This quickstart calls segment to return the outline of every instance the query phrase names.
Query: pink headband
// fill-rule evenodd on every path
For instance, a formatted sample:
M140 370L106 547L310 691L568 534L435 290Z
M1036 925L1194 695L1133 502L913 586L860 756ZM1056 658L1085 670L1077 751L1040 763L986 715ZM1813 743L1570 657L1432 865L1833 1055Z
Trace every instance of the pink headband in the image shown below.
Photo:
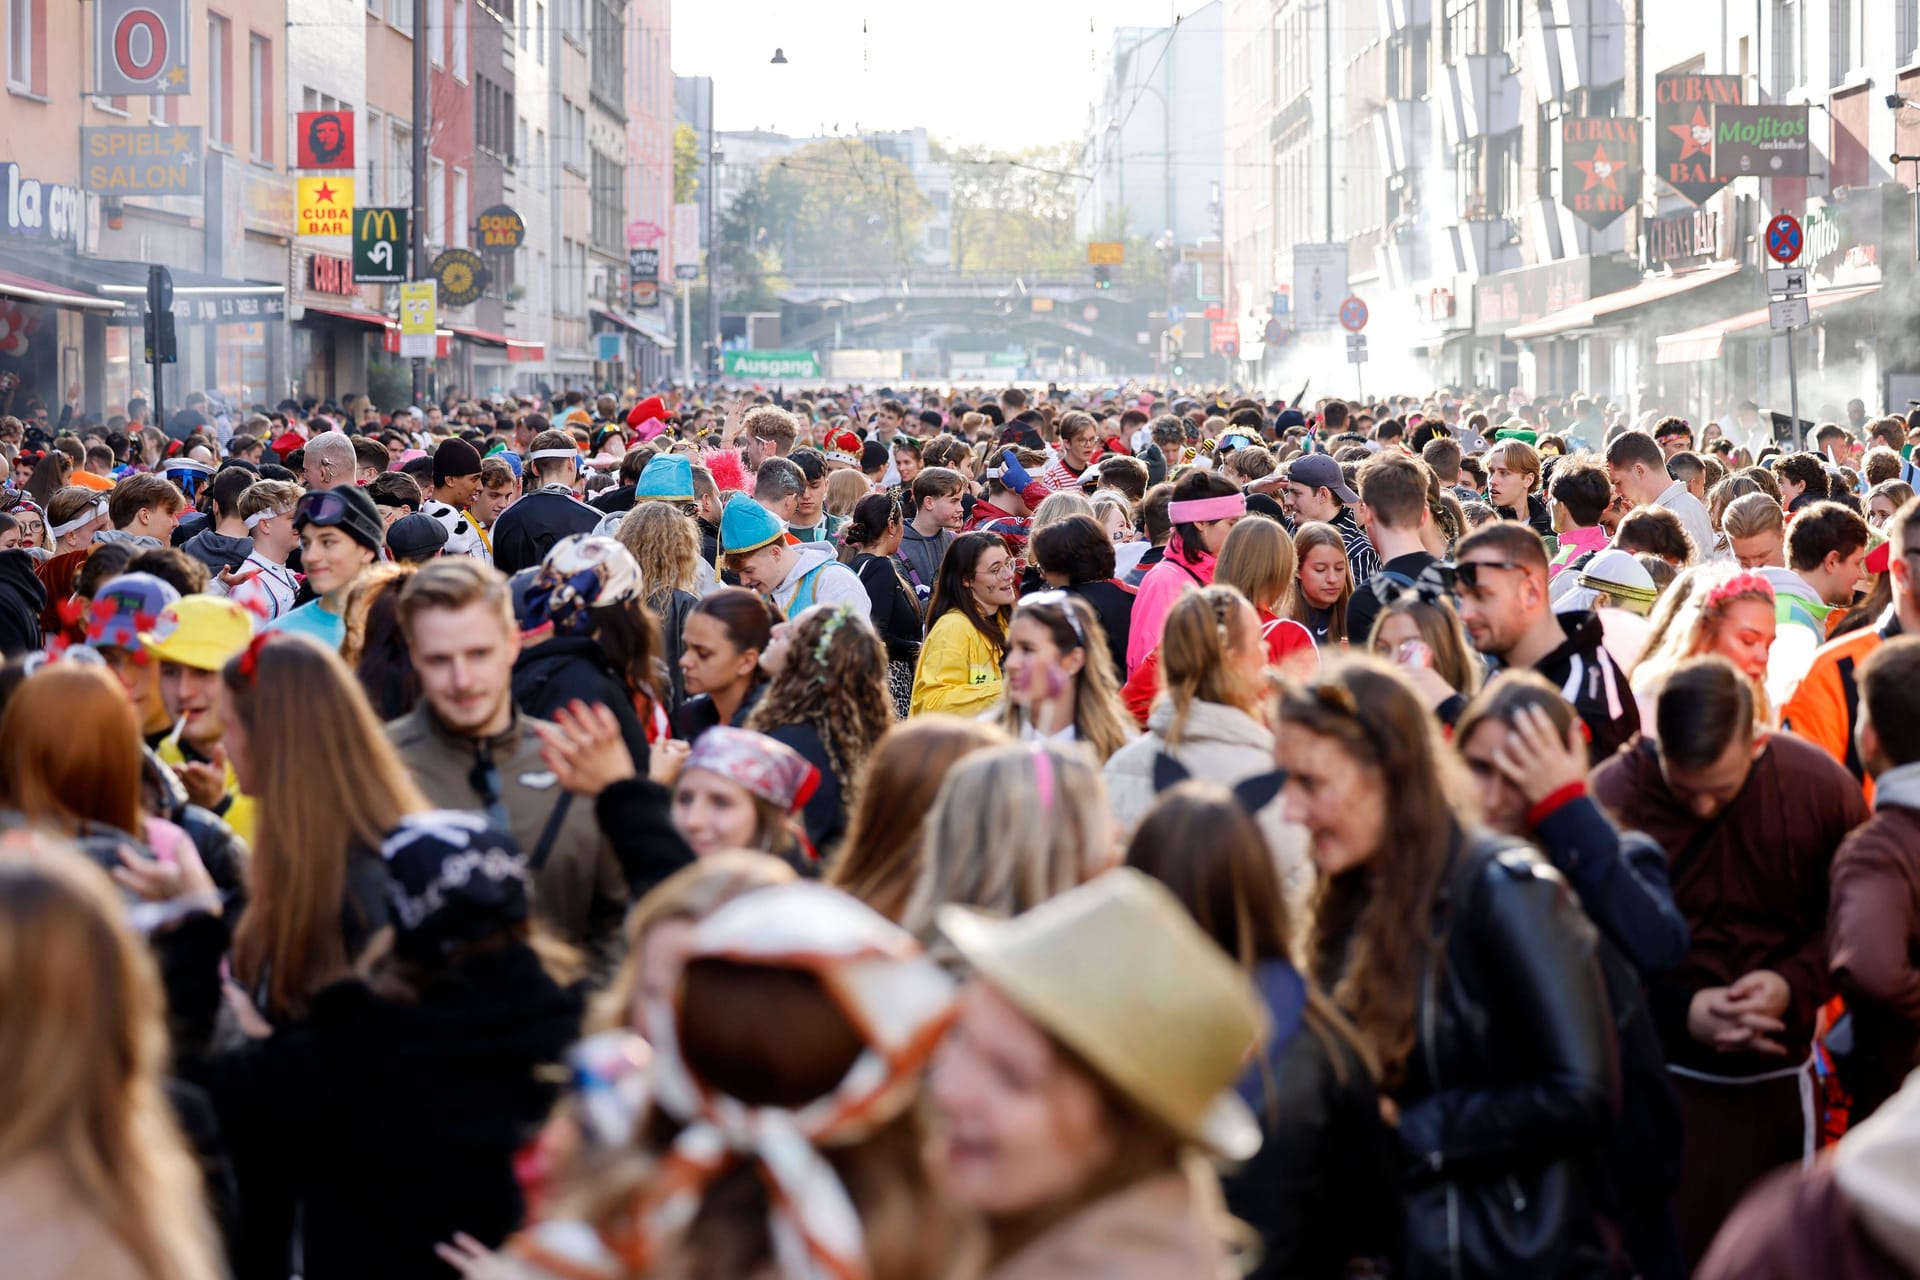
M1052 761L1043 743L1035 742L1031 748L1034 762L1036 787L1039 793L1042 811L1050 814L1053 805L1054 779Z
M1739 596L1747 594L1763 594L1770 599L1774 596L1773 588L1766 579L1752 572L1740 572L1715 587L1709 592L1703 607L1711 609Z
M1246 501L1244 493L1237 493L1202 499L1176 501L1169 504L1168 517L1171 524L1199 523L1240 517L1246 515Z

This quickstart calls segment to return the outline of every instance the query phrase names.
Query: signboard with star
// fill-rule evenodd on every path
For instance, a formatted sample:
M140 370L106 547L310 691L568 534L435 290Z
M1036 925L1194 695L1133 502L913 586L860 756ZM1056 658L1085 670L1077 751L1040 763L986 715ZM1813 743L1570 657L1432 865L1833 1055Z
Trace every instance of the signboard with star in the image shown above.
M299 236L351 236L355 188L354 177L326 176L322 177L302 177L297 180L297 212L296 231Z
M1680 196L1697 205L1721 189L1729 179L1713 177L1713 110L1716 105L1737 105L1743 102L1743 78L1735 75L1678 74L1656 77L1655 154L1657 175Z
M1596 117L1564 117L1562 123L1561 200L1574 215L1596 230L1605 228L1638 202L1641 184L1642 158L1642 122L1634 118Z
M125 195L157 196L162 195L199 196L203 191L203 152L200 127L158 126L81 128L81 184L87 191Z
M192 91L189 67L190 44L189 7L187 0L98 0L94 5L94 93L102 97L185 95Z

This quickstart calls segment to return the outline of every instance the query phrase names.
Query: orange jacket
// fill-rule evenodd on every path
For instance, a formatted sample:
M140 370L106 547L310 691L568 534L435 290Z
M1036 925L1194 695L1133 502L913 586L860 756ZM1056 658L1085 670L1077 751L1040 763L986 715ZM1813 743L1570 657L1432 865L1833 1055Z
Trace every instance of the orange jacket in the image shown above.
M1783 709L1783 726L1820 747L1862 780L1870 802L1873 784L1866 777L1853 737L1859 696L1856 675L1857 667L1884 640L1902 634L1900 625L1891 606L1875 626L1858 630L1825 644L1815 655L1810 668Z

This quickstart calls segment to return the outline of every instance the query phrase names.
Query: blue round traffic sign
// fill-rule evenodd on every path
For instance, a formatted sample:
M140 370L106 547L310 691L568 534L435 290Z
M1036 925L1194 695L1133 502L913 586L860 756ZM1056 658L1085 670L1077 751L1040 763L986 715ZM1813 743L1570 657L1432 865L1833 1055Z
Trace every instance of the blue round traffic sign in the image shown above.
M1342 326L1350 332L1358 332L1364 329L1369 319L1369 312L1366 303L1356 296L1350 296L1339 306L1339 319Z
M1770 257L1783 265L1791 263L1800 255L1803 245L1803 231L1800 221L1790 214L1781 213L1769 223L1766 234L1766 250Z

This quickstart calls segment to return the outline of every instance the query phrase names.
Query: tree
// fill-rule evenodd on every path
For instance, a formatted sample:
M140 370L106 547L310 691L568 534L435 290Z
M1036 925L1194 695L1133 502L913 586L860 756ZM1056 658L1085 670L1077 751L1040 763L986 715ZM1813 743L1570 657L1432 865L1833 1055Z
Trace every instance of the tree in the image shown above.
M674 202L682 204L695 201L700 185L700 177L703 161L700 134L689 124L683 122L676 125L673 137L673 164Z
M1074 228L1086 180L1075 170L1079 152L1075 143L1059 143L1011 153L972 146L942 148L942 153L952 168L951 242L953 266L965 270L1060 271L1085 263L1085 249Z
M787 269L910 265L933 207L910 168L858 138L820 139L769 163L760 174L767 239Z

